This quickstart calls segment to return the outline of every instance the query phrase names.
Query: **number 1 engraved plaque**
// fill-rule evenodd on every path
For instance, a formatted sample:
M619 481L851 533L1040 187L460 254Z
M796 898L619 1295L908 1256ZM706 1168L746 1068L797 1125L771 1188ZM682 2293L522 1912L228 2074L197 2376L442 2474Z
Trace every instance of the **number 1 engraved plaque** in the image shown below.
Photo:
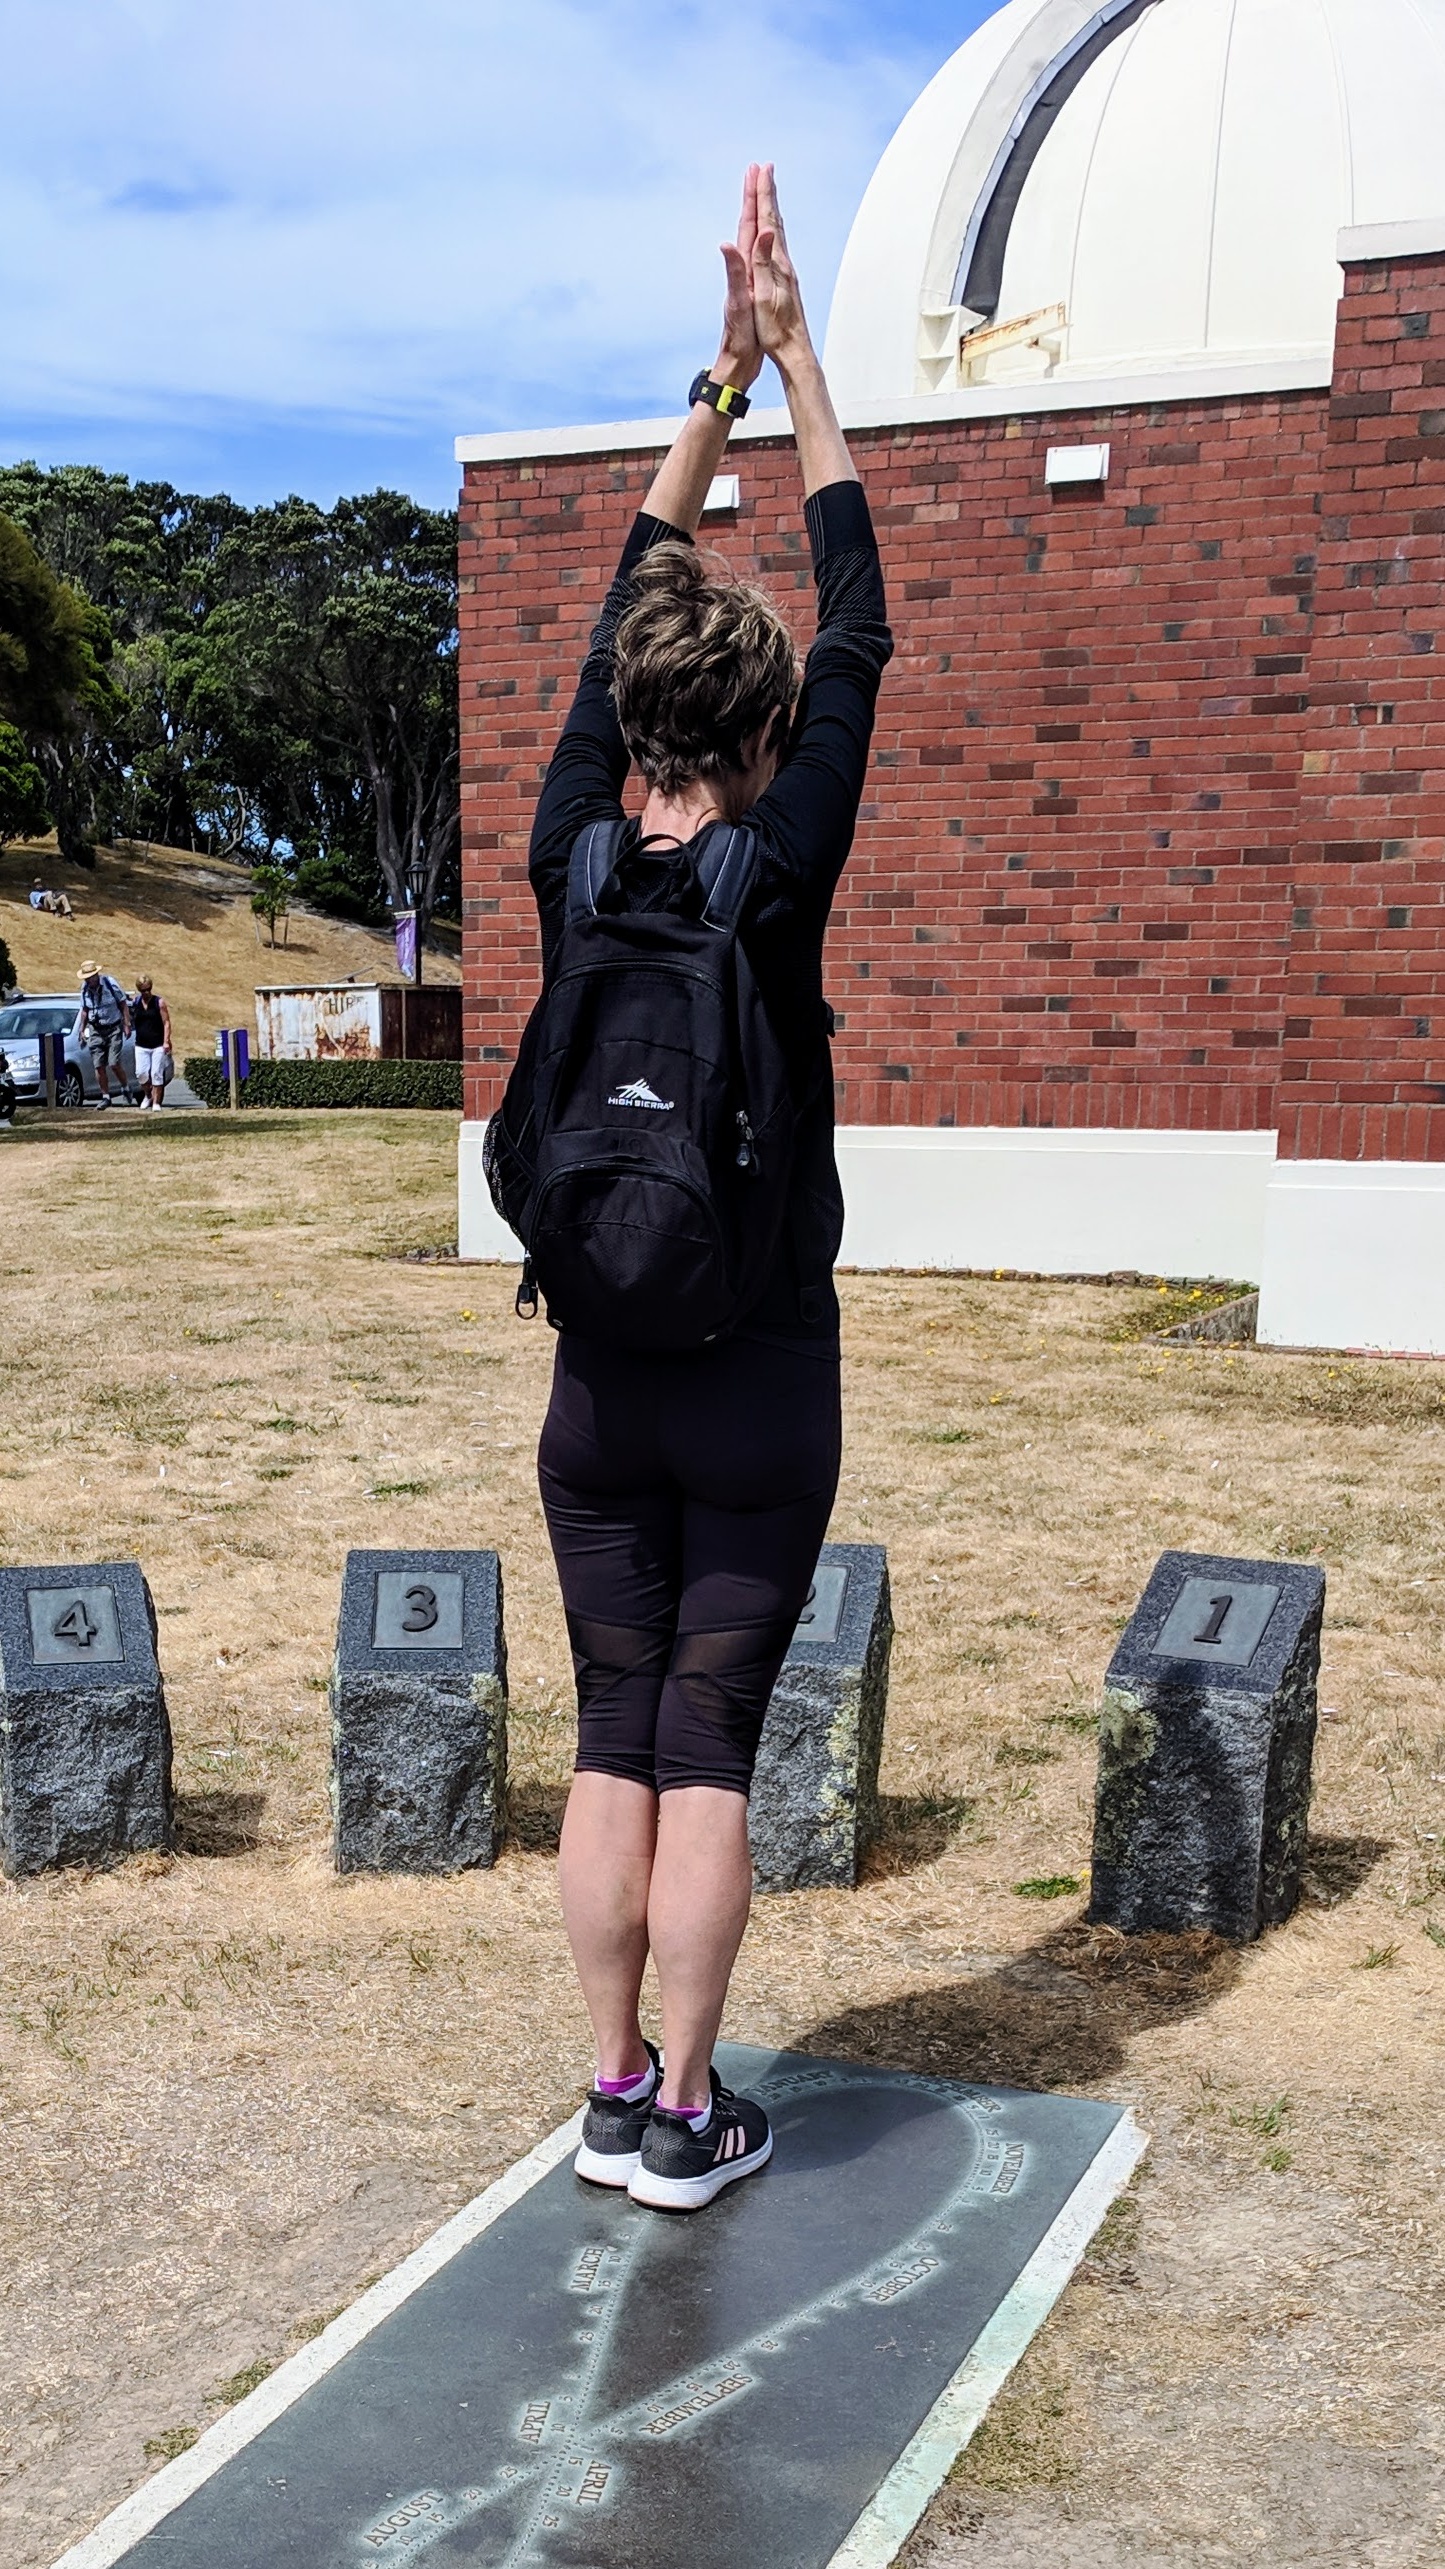
M1283 1591L1276 1585L1233 1583L1226 1577L1197 1578L1186 1579L1153 1647L1156 1655L1244 1668L1253 1660Z
M123 1664L124 1654L113 1588L100 1586L28 1588L26 1595L33 1661L37 1666L70 1664L84 1666Z
M372 1646L380 1650L458 1650L463 1646L464 1576L459 1572L384 1571L377 1574Z

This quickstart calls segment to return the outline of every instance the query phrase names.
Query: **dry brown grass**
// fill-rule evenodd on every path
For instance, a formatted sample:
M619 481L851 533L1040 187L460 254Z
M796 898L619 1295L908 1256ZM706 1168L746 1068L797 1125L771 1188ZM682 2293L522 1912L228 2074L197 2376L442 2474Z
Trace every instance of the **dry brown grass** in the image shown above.
M899 1628L885 1785L888 1827L863 1891L764 1904L743 1953L731 2032L1132 2100L1156 2134L1132 2245L1100 2250L922 2541L961 2563L985 2524L1019 2561L1244 2562L1269 2508L1229 2512L1230 2477L1316 2430L1398 2482L1429 2542L1439 2465L1417 2449L1439 2347L1441 2038L1445 1720L1438 1694L1445 1584L1445 1371L1116 1343L1128 1290L875 1278L846 1280L848 1446L835 1532L888 1543ZM176 1740L183 1853L1 1890L0 2555L16 2569L44 2562L148 2467L143 2447L202 2423L247 2368L276 2359L573 2104L590 2056L554 1910L551 1847L569 1756L568 1664L532 1475L551 1341L512 1319L508 1275L396 1261L454 1227L454 1125L449 1117L95 1118L0 1142L8 1279L0 1538L11 1561L139 1557L155 1590ZM1020 1899L1019 1882L1081 1876L1089 1851L1093 1705L1112 1644L1161 1548L1323 1558L1331 1583L1311 1898L1293 1925L1243 1957L1198 1940L1121 1945L1078 1925L1081 1901ZM335 1881L327 1866L325 1672L348 1544L494 1543L505 1557L518 1833L495 1873L448 1883ZM1089 2549L1081 2525L1169 2528L1167 2546ZM1179 2439L1168 2489L1152 2475L1158 2437ZM1372 2555L1283 2547L1292 2565Z
M249 879L243 870L167 848L137 845L99 851L95 871L63 863L51 848L8 847L0 857L0 935L9 946L22 988L39 992L76 989L80 964L93 956L130 990L140 972L149 971L170 1006L178 1054L212 1050L217 1025L255 1026L256 985L345 979L397 981L395 954L390 934L299 908L279 930L288 941L272 950L249 910ZM68 892L76 913L72 922L30 911L27 897L35 876ZM454 958L428 949L425 967L428 979L454 983L460 975Z

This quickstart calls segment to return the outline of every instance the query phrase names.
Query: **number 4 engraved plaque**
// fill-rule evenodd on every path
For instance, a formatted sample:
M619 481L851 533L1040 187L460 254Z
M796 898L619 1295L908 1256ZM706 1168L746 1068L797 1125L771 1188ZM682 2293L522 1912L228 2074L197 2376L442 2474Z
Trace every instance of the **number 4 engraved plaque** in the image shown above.
M168 1848L171 1842L171 1738L157 1653L155 1609L138 1563L113 1560L0 1567L0 1870L16 1879L72 1864L104 1866L121 1856Z
M114 1592L110 1586L28 1588L26 1596L33 1662L38 1666L74 1664L80 1666L122 1663L124 1656Z

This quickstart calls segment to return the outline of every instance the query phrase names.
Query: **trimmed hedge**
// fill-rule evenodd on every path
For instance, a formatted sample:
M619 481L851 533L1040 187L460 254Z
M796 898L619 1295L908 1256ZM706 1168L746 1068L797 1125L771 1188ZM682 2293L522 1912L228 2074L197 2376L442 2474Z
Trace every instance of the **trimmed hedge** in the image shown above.
M244 1108L424 1109L458 1111L462 1108L462 1065L458 1062L341 1059L326 1061L253 1061L249 1078L240 1085L240 1101ZM227 1106L230 1088L215 1055L188 1056L183 1065L185 1079L209 1107Z

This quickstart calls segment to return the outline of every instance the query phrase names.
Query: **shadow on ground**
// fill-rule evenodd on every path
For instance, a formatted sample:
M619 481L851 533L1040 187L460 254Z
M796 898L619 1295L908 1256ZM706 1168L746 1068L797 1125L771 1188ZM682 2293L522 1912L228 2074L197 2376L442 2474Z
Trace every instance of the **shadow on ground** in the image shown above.
M970 1804L961 1796L927 1792L912 1796L886 1795L879 1796L877 1833L869 1845L861 1868L864 1881L914 1872L941 1858L969 1815Z
M800 2049L929 2074L1039 2089L1089 2086L1118 2074L1136 2036L1204 2012L1236 1986L1248 1952L1205 1933L1130 1936L1074 1919L1023 1952L949 1985L930 1987L831 2015L798 2039ZM1313 1840L1307 1870L1308 1897L1334 1905L1358 1891L1389 1847L1369 1837Z
M266 1803L265 1793L258 1790L221 1790L176 1795L174 1811L174 1842L178 1853L206 1857L227 1857L253 1852L260 1844L260 1826Z
M1304 1904L1334 1907L1357 1893L1383 1857L1393 1851L1389 1842L1367 1837L1311 1837L1303 1875Z
M534 1780L514 1780L509 1788L507 1834L509 1843L527 1853L556 1853L568 1796L568 1786L547 1784Z

